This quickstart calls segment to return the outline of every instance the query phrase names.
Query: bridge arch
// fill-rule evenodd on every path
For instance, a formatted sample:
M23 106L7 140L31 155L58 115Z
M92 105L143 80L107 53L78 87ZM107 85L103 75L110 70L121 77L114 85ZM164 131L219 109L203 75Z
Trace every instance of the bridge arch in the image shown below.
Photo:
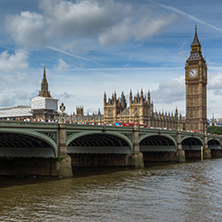
M133 144L129 138L122 134L115 133L109 132L98 132L93 131L89 132L83 132L72 135L67 139L67 153L85 153L112 154L127 154L132 153L133 148Z
M221 149L221 141L219 139L211 138L210 138L207 143L208 143L208 148L212 150Z
M55 141L47 136L47 135L35 131L18 129L7 129L1 128L0 131L0 156L17 157L46 157L44 158L54 157L54 158L58 156L58 147Z
M155 151L158 152L168 152L172 151L176 152L177 150L177 143L174 138L169 135L155 134L149 134L148 136L146 135L141 136L139 140L140 150L143 152Z
M204 146L204 143L202 139L198 137L193 136L191 137L187 136L187 137L182 138L181 142L182 144L182 149L186 151L187 150L201 150L201 146Z

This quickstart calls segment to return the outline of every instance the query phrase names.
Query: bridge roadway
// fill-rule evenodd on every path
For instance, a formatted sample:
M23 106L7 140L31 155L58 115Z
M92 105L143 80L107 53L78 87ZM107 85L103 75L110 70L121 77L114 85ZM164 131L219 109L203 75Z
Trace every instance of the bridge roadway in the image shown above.
M62 161L69 161L65 165L69 164L70 161L72 165L82 165L87 164L86 160L91 158L90 163L97 165L102 158L101 165L131 165L142 168L144 161L173 161L184 162L186 158L195 157L200 157L201 145L204 149L205 158L217 157L221 155L222 136L218 136L195 133L171 130L167 130L144 128L123 127L91 125L84 125L57 123L29 122L18 121L0 121L0 157L3 158L52 158L62 160L57 162L56 169L61 168L59 171L65 166L57 167ZM67 160L69 157L71 160ZM92 163L92 157L94 162ZM61 172L57 172L59 175Z

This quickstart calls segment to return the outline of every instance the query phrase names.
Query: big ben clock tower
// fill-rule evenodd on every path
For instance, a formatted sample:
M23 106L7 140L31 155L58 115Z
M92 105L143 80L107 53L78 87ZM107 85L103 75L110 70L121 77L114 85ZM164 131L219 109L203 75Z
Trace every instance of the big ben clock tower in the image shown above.
M186 61L185 72L186 94L186 129L191 130L198 131L204 133L205 128L207 123L207 97L206 99L207 91L207 67L206 62L202 55L201 46L198 39L197 32L197 27L195 27L195 35L193 41L191 45L191 50L189 58Z

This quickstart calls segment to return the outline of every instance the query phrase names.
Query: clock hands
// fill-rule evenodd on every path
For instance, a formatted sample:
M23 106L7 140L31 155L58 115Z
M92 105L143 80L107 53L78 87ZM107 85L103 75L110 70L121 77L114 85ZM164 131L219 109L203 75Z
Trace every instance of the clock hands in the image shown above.
M197 76L197 70L195 69L191 69L189 72L190 77L194 78L195 77Z

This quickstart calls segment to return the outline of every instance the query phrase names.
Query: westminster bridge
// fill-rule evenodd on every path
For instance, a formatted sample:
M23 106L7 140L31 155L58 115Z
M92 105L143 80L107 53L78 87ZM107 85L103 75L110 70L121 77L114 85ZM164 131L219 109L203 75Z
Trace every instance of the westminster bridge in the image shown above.
M156 161L165 161L184 162L188 159L193 158L200 158L202 146L204 158L221 157L221 153L222 137L220 136L172 130L143 128L129 127L123 127L96 125L85 125L58 123L30 122L19 121L0 121L0 174L22 174L26 175L30 174L43 175L62 176L67 177L72 176L72 166L126 166L143 167L145 162Z

